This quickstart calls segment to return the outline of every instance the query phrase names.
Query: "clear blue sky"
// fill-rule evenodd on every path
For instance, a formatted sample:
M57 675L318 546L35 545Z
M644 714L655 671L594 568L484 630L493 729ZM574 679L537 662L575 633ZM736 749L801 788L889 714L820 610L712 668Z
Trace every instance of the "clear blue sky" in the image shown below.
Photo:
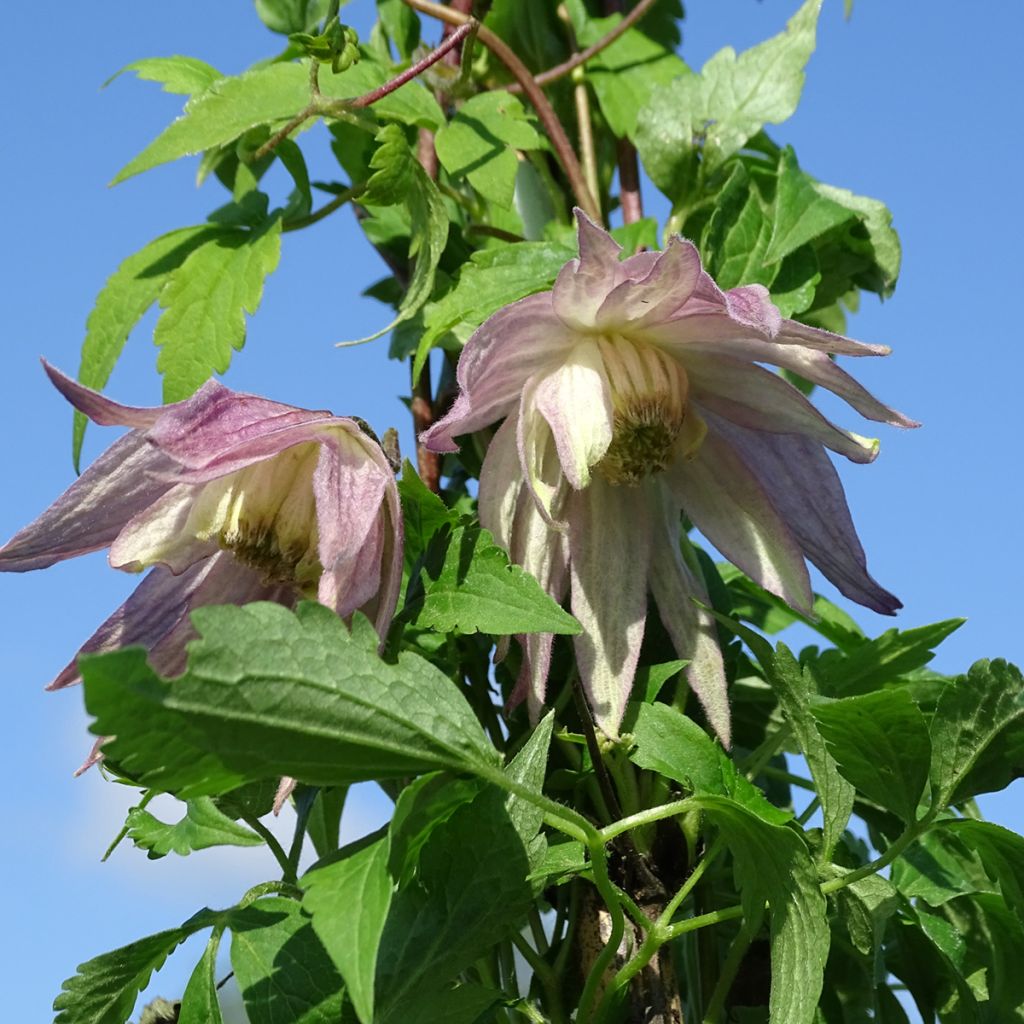
M854 337L893 345L893 357L856 366L859 377L883 398L925 423L920 431L883 433L881 457L873 467L841 467L873 573L906 603L898 623L907 627L963 614L970 622L944 646L935 666L951 673L986 655L1024 661L1019 591L1009 580L1024 569L1019 524L1023 494L1016 448L1024 366L1018 328L1021 215L1019 112L1024 6L1014 0L994 0L971 11L950 2L904 3L858 0L851 22L843 22L841 0L827 0L800 110L774 137L795 146L804 168L823 180L888 202L904 242L904 272L895 297L883 305L870 298L850 327ZM97 87L117 68L140 57L190 53L232 74L276 48L246 0L179 0L172 4L108 0L101 4L63 4L42 21L34 5L15 5L7 14L8 51L2 69L7 110L5 245L2 303L3 347L0 535L6 538L36 515L72 480L69 411L38 369L39 355L74 373L90 303L121 258L167 229L199 221L222 199L215 185L193 188L194 161L166 166L109 191L104 183L180 110L180 99L127 76L101 92ZM40 573L0 577L3 659L8 705L6 819L0 852L9 918L7 933L28 955L5 958L4 1005L12 1020L46 1020L52 998L79 961L187 918L202 904L228 905L249 885L274 874L269 857L249 850L152 861L125 846L104 866L98 857L121 823L132 795L92 774L76 782L70 775L89 747L79 692L44 694L41 689L137 580L110 570L99 554ZM383 323L384 309L358 293L384 271L344 211L308 232L286 236L283 257L227 383L297 404L360 413L378 429L396 423L409 439L405 410L395 396L405 387L404 367L385 361L385 346L336 351L331 342L364 335ZM683 55L696 68L723 44L743 49L781 29L798 0L689 0ZM145 405L159 401L150 315L133 337L108 390L122 401ZM1024 831L1019 783L983 804L991 817ZM186 950L171 961L156 989L177 995L199 952ZM377 822L381 810L369 792L355 800L349 835ZM362 29L373 14L369 0L353 0L348 18ZM93 458L114 436L91 427L85 457ZM876 632L891 624L857 608L857 619Z

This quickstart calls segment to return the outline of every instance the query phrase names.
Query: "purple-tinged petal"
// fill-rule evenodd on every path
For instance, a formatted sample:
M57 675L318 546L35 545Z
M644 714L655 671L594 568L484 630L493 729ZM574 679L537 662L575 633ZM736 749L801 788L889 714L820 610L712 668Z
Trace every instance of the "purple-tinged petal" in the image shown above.
M507 551L511 548L513 527L520 494L523 488L522 472L516 438L517 432L518 411L514 411L504 422L491 440L482 465L480 477L478 511L481 526L492 533L496 543Z
M536 407L536 392L545 375L539 374L529 380L523 390L519 411L515 418L517 447L524 484L548 524L556 528L564 528L561 518L561 506L569 490L559 457L551 426Z
M651 529L648 487L613 486L596 476L586 490L572 493L569 500L571 603L572 611L584 629L574 640L581 679L598 727L610 736L616 736L631 692L646 622L648 568L650 560Z
M286 801L290 797L296 786L297 780L287 776L281 778L273 800L272 809L275 816L279 815Z
M774 433L799 434L812 438L854 462L869 463L877 456L878 442L840 429L825 418L802 393L779 376L758 366L727 356L710 356L687 353L683 362L690 379L692 396L701 409L706 409L747 428Z
M449 412L421 436L420 441L434 452L456 451L455 437L476 431L507 415L517 404L527 380L541 369L558 366L566 352L578 339L553 313L550 291L526 297L495 313L471 336L460 356L457 373L459 396Z
M381 559L384 552L384 526L381 509L389 483L394 484L390 468L375 461L369 449L370 438L365 446L359 437L346 433L340 433L323 444L313 478L319 536L319 557L324 570L319 583L319 601L346 618L376 595L381 581Z
M821 445L804 436L771 434L747 429L719 417L709 417L709 424L715 432L723 435L758 478L808 558L846 597L882 614L894 614L902 605L896 597L877 584L867 571L864 552L856 533L838 474Z
M646 276L638 280L628 279L614 287L603 301L596 314L595 321L600 328L615 331L642 328L648 324L662 321L686 303L696 287L701 271L699 254L692 243L673 236L667 247L653 263Z
M725 293L728 314L735 320L753 329L759 333L775 337L784 321L777 307L771 302L768 290L762 285L755 284L731 289Z
M165 566L174 574L179 574L195 563L216 553L219 547L216 537L199 538L199 524L207 522L219 496L219 491L195 485L179 484L174 486L128 522L111 544L109 562L112 567L130 572L139 572L150 566L158 564Z
M813 595L802 551L757 478L725 441L709 431L695 457L688 462L678 458L665 474L665 483L694 524L725 557L762 586L805 614L812 614Z
M609 383L597 342L587 339L573 348L561 366L539 379L535 389L533 403L549 424L562 468L570 485L577 490L586 487L590 479L590 468L598 463L607 451L612 439L613 427L613 413Z
M103 760L102 747L110 737L98 737L95 741L90 751L85 760L73 773L74 777L79 777L96 764Z
M743 340L721 340L707 344L695 344L687 346L686 353L705 356L710 359L725 355L740 359L772 364L799 374L812 383L820 385L843 399L865 418L904 428L912 428L921 425L879 401L858 382L843 370L823 351L755 339Z
M566 326L574 330L589 330L594 327L598 310L614 284L621 248L605 231L596 225L578 208L576 214L580 258L569 261L559 273L551 293L551 301L556 314Z
M882 356L890 354L891 348L885 345L862 343L828 331L812 327L786 318L774 340L780 343L798 345L837 355L864 356Z
M168 407L133 407L114 402L96 391L80 384L43 360L43 367L49 378L57 389L73 406L99 425L147 428L155 423Z
M132 431L115 442L51 506L0 549L0 571L24 571L46 567L59 561L103 548L110 544L130 519L156 501L172 487L158 476L171 472L173 463L147 443L143 432Z
M177 577L162 567L153 569L126 600L83 645L78 654L100 653L136 645L146 647L152 667L163 676L175 676L184 669L186 661L185 644L196 635L188 619L191 609L207 604L228 603L245 603L257 600L272 600L284 604L295 603L289 588L265 584L258 573L238 563L227 553L219 553L211 558L193 566ZM76 656L48 686L48 690L60 689L81 681Z
M693 599L709 607L710 602L703 583L684 561L680 553L678 512L672 507L663 505L661 515L655 509L651 552L650 587L662 621L680 658L689 661L686 671L688 682L704 708L708 721L727 749L731 742L731 723L725 674L713 617Z

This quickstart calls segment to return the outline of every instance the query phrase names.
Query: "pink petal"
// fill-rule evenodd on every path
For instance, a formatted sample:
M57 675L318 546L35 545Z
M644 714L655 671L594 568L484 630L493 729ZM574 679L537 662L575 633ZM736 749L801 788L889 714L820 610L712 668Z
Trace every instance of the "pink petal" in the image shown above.
M421 436L421 442L434 451L457 451L454 438L480 429L507 415L518 402L526 382L532 375L545 367L558 365L564 352L577 340L555 315L552 308L550 291L526 297L495 313L469 339L460 357L457 372L459 396L449 412Z
M135 428L147 428L153 425L168 407L135 407L119 404L107 398L98 392L83 386L43 360L44 369L53 384L70 403L97 424L112 426L127 426Z
M774 341L785 344L793 344L815 349L828 353L856 356L880 356L889 354L891 350L888 346L862 343L828 331L811 327L793 320L785 319Z
M0 571L25 571L49 566L59 561L103 548L110 544L129 520L157 500L172 487L156 475L169 473L174 464L148 444L143 433L135 430L115 442L51 506L0 549Z
M514 519L523 482L516 439L517 431L518 411L514 411L499 428L488 446L481 470L479 485L478 512L481 526L491 532L497 544L508 551L511 546Z
M717 433L725 437L759 480L806 555L845 596L881 614L892 614L902 605L898 599L879 585L867 572L864 552L856 533L838 474L821 445L806 437L757 432L718 417L709 417L709 426Z
M613 416L610 388L600 351L595 341L585 340L570 350L562 366L538 379L532 402L549 424L562 468L571 486L578 490L588 485L591 468L604 456L612 440Z
M724 293L728 314L736 321L760 333L774 337L778 332L783 321L778 308L771 302L768 290L762 285L755 284L734 288Z
M731 357L700 355L688 352L683 362L690 379L692 396L699 406L750 429L776 433L801 434L821 443L855 462L867 463L877 456L877 442L842 430L830 422L795 388L779 376L762 368Z
M580 258L569 261L559 273L552 290L551 301L555 312L565 325L574 330L587 330L593 328L599 308L614 285L621 247L606 232L596 225L577 208L576 215Z
M536 392L545 375L538 374L527 382L523 390L519 412L515 418L520 469L524 482L538 509L549 525L561 528L562 503L569 491L550 424L536 408Z
M680 552L678 511L666 504L654 523L651 550L650 586L662 621L680 658L689 661L686 672L689 683L704 709L710 724L726 748L731 744L731 729L727 687L714 619L706 610L695 603L694 599L709 607L710 603L702 581L685 563Z
M586 490L572 493L569 500L571 601L572 611L584 629L574 640L578 668L596 723L607 735L616 736L632 688L646 621L648 571L650 560L651 529L648 485L637 488L610 485L597 476Z
M692 461L677 459L665 476L665 483L694 524L725 557L762 586L805 614L811 614L813 596L802 551L758 480L726 442L710 431Z

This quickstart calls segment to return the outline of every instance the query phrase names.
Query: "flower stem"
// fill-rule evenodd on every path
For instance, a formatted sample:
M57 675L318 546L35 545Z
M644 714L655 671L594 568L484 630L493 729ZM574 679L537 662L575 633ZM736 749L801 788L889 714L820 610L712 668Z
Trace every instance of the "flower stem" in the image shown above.
M344 190L319 209L303 217L283 222L282 227L282 232L289 232L308 227L325 218L349 202L358 199L366 189L366 185L358 185Z
M241 819L262 838L282 869L282 882L289 885L294 885L297 881L297 874L279 841L267 827L254 816L246 815Z
M483 25L477 31L478 40L499 58L516 80L536 111L569 181L573 193L579 206L595 221L600 221L600 211L588 186L578 159L554 110L528 69L509 46L498 36ZM462 25L469 20L466 15L428 0L402 0L411 8L449 24Z

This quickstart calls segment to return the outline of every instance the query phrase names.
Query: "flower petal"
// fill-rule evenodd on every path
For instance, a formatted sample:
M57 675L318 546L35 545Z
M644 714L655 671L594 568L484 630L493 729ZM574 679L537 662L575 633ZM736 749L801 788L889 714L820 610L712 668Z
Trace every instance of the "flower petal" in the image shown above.
M454 438L480 429L507 415L518 402L525 384L532 375L548 366L557 366L578 338L554 315L550 291L526 297L495 313L470 338L460 356L457 373L459 396L449 412L421 436L422 443L432 450L441 452L458 450Z
M829 421L794 387L777 375L758 366L727 356L712 356L688 352L682 361L690 379L692 396L700 407L745 427L766 432L805 435L858 463L869 463L877 456L878 442L840 429Z
M522 475L516 438L518 415L517 409L504 422L491 440L482 465L479 486L478 514L481 526L491 532L497 544L507 551L511 548L513 527L520 494L523 487Z
M594 327L599 308L614 285L621 247L610 235L594 223L581 210L575 209L580 258L569 261L559 273L551 293L551 300L555 312L564 324L573 330L588 330Z
M108 546L132 517L156 502L171 488L171 484L156 477L173 469L173 463L147 443L144 433L135 430L115 442L51 506L0 549L0 571L24 571L40 568Z
M706 610L695 603L694 598L709 607L710 602L703 583L684 561L680 553L678 512L672 506L663 506L661 514L656 516L651 545L650 587L664 625L680 658L689 661L686 672L689 683L704 709L709 722L726 748L731 744L731 726L726 679L714 619Z
M615 737L631 692L645 626L647 603L647 584L651 538L647 487L633 488L611 485L596 476L586 490L572 493L569 497L571 608L584 630L574 639L578 668L596 723L608 735Z
M524 483L545 520L553 527L562 528L561 509L565 496L569 492L550 424L536 408L536 390L543 379L543 375L537 375L528 381L523 390L519 411L515 418L520 465Z
M759 480L806 555L845 596L881 614L894 614L902 605L898 599L879 585L867 572L864 552L856 533L838 474L821 445L804 436L771 434L750 430L719 417L709 417L709 424L715 432L724 436Z
M43 360L43 368L56 388L73 406L99 425L145 428L152 426L167 409L173 407L133 407L114 402L96 391L80 384Z
M78 655L105 652L135 645L147 648L152 667L163 676L175 676L183 670L186 662L185 644L196 635L188 617L193 608L208 604L229 603L242 604L257 600L270 600L289 605L294 603L294 596L288 588L265 584L259 574L235 561L229 553L219 553L176 576L160 566L148 573L124 604L115 611L83 645L76 656L46 688L56 690L81 681L76 659Z
M709 431L695 457L688 461L677 459L665 475L665 483L694 524L725 557L762 586L805 614L812 614L813 595L802 551L758 480L725 440Z
M815 328L793 320L785 319L775 339L779 343L799 345L828 353L855 356L881 356L889 354L891 350L889 346L883 345L862 343L822 329Z
M613 417L610 388L600 351L595 341L587 339L575 346L559 368L538 379L533 397L533 403L550 425L555 445L563 471L571 486L578 490L586 487L590 479L590 468L598 463L607 451L612 439Z
M608 293L594 317L598 327L609 331L622 331L628 327L634 329L662 321L686 303L693 293L701 272L700 257L694 245L674 235L669 241L668 246L656 259L645 276L637 280L628 279L617 285Z

